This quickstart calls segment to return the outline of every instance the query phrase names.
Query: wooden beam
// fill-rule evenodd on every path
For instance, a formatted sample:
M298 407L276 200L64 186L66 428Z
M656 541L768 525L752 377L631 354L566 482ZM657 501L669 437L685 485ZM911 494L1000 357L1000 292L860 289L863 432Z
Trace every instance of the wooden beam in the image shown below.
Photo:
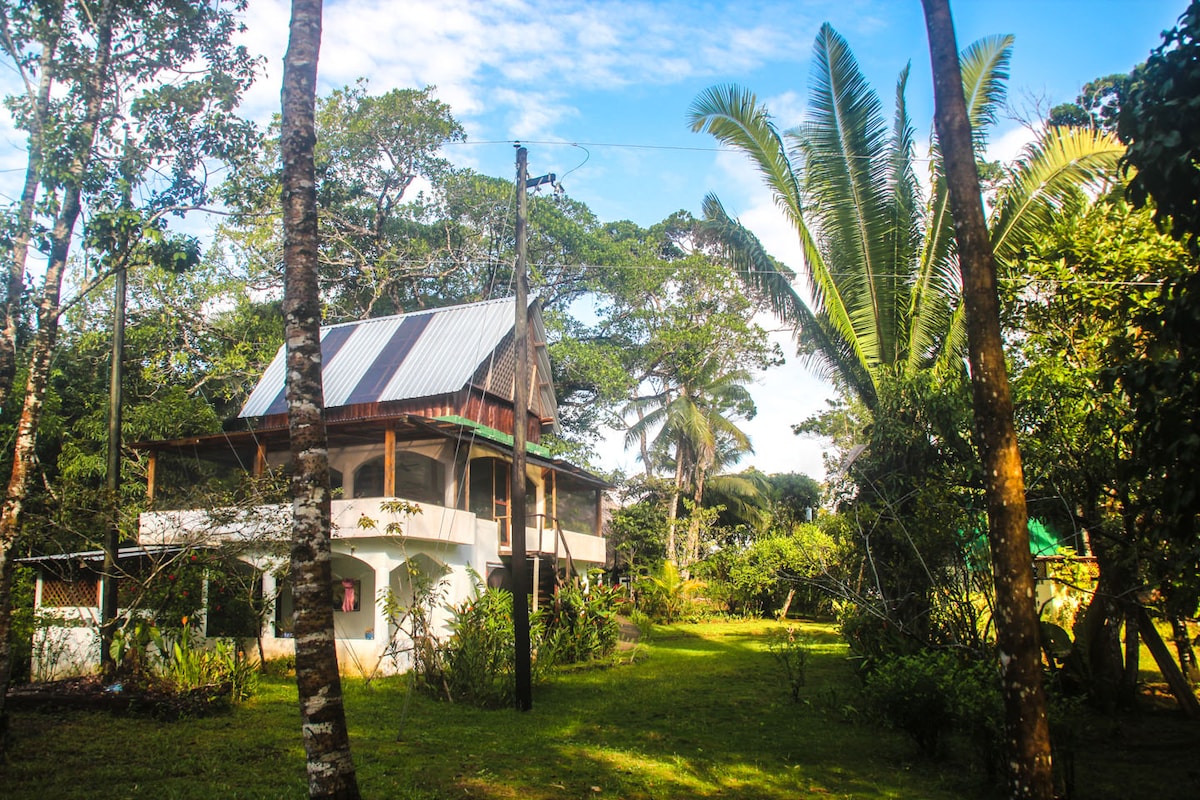
M383 493L385 497L395 497L396 441L396 432L394 422L389 419L385 431L384 476L383 487Z
M148 454L147 469L147 499L150 505L153 505L155 499L156 479L157 451L151 449Z
M252 468L254 477L261 477L267 472L267 446L265 442L260 440L257 443L254 463Z

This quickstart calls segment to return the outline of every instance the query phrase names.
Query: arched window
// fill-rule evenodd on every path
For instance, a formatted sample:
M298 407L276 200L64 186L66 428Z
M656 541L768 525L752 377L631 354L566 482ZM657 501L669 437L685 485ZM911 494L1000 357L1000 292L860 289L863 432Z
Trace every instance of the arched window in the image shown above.
M408 450L398 450L396 454L395 479L395 497L437 505L444 503L444 481L442 464L435 459L417 452ZM354 497L382 497L384 493L384 456L379 456L365 462L355 470L353 483Z

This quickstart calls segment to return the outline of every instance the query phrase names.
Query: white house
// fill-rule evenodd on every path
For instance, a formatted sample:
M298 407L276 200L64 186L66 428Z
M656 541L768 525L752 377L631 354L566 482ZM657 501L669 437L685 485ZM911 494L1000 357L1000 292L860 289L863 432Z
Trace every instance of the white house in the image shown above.
M531 361L531 403L524 422L528 437L526 541L531 573L538 576L537 595L550 591L556 578L604 566L608 558L601 520L603 480L552 456L537 442L559 425L540 306L529 306L529 351L518 355L513 344L514 305L509 298L329 326L322 329L323 373L333 499L333 602L341 668L351 674L405 668L404 635L391 624L380 601L389 591L403 605L412 603L411 574L441 576L445 603L457 602L472 594L476 574L490 584L511 587L508 501L514 418L513 387L517 356ZM140 515L137 546L123 552L152 563L159 554L223 542L242 542L242 559L259 574L262 595L272 606L261 639L267 657L290 654L291 600L286 581L276 578L281 560L278 546L290 533L290 506L283 499L218 508L188 506L191 484L215 481L234 488L281 482L290 459L284 390L284 353L282 347L245 403L237 420L222 433L134 445L148 453L151 510ZM66 651L76 663L95 648L98 587L97 553L31 559L39 567L38 604L87 623L66 633L72 644L43 649ZM417 515L395 511L397 499L419 507ZM449 613L441 607L434 614L435 627L444 627ZM207 635L219 635L210 607Z

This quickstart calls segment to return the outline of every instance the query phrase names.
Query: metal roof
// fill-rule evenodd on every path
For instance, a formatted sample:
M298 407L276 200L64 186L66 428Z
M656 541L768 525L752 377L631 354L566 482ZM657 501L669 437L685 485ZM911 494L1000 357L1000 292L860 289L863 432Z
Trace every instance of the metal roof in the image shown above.
M325 407L329 407L414 399L456 392L468 385L479 367L490 358L514 327L513 299L499 299L321 327ZM282 345L243 407L238 417L249 418L285 412L284 386L286 353ZM537 342L544 342L545 335L538 305L532 307L530 332ZM537 346L536 369L541 369L549 382L549 362L544 346ZM556 409L552 388L542 398L544 407Z

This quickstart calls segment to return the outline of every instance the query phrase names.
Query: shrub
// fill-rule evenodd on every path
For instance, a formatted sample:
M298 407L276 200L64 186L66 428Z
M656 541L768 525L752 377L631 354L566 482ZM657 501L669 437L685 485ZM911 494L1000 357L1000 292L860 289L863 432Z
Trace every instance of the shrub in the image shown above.
M810 649L808 644L794 627L789 627L784 630L774 630L768 636L767 643L768 649L783 671L788 682L793 702L800 702L800 691L806 683L806 672Z
M550 664L564 664L584 662L610 655L616 647L619 631L616 609L618 601L616 590L600 586L592 587L585 591L576 583L559 586L550 603L537 613L537 626L541 631L538 648L538 661Z
M451 607L451 636L443 642L439 642L432 653L419 661L418 685L429 694L486 708L497 708L515 703L515 675L514 668L515 636L512 617L513 600L511 592L495 588L484 588L477 581L472 598Z
M964 661L958 654L946 651L924 651L915 654L891 658L880 662L866 680L865 697L872 710L888 724L910 736L924 756L938 756L948 732L957 731L969 737L985 764L991 767L999 738L1001 722L1001 700L998 674L994 666L981 660Z
M635 589L638 608L655 622L671 623L690 619L698 615L700 609L696 599L703 584L696 580L683 578L676 567L669 562L664 562L658 575L644 577L637 582Z

